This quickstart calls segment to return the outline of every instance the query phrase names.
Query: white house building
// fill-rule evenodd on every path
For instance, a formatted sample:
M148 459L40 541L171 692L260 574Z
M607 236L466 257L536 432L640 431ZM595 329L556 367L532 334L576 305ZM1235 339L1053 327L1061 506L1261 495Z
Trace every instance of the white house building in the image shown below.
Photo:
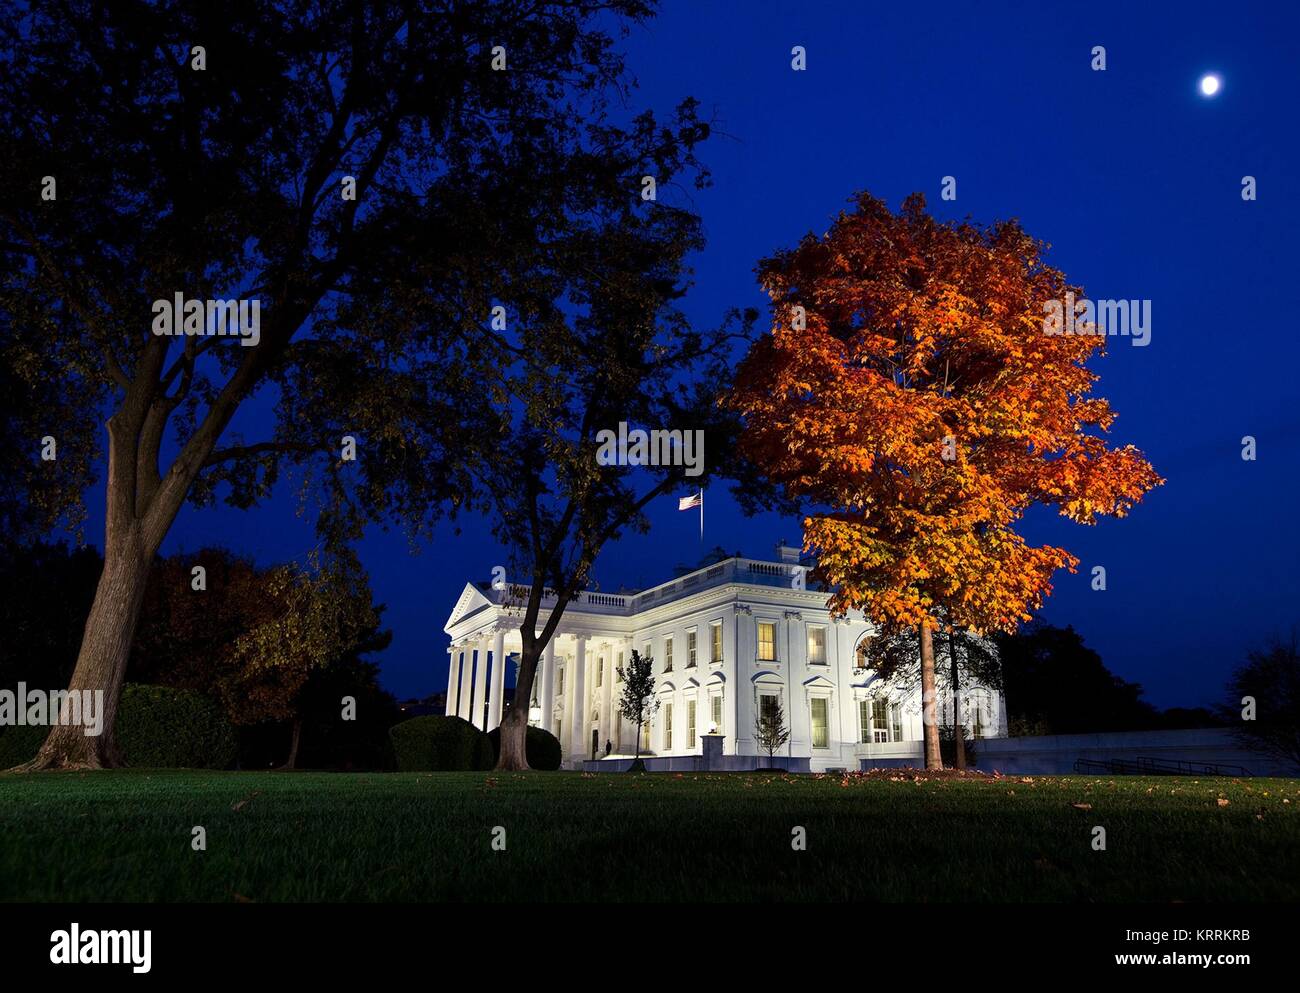
M708 768L743 769L769 764L755 740L756 715L778 703L784 712L791 739L777 753L780 765L793 770L817 771L922 764L922 711L919 690L879 680L869 668L872 627L858 612L836 620L827 610L827 593L805 589L807 566L799 562L799 550L781 545L773 562L732 557L636 593L584 592L566 607L556 634L546 646L530 709L530 721L558 736L567 767L581 767L585 760L617 761L633 754L637 730L617 714L618 671L634 648L652 657L659 710L641 731L641 751L650 769L696 769L710 732L713 752L722 747ZM467 583L444 628L451 638L447 710L489 731L501 722L505 668L521 650L519 626L528 589ZM975 685L966 696L967 732L976 738L1006 736L1005 713L1000 693ZM545 597L538 626L544 625L554 596ZM951 722L951 702L945 702L943 719Z

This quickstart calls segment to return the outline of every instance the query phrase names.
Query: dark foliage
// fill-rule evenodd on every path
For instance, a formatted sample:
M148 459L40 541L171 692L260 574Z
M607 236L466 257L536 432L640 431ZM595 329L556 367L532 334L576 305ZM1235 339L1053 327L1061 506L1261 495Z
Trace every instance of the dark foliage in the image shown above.
M562 749L559 740L552 734L541 728L529 725L526 734L526 756L529 767L534 770L548 771L559 770L562 759ZM488 735L493 754L493 765L499 760L500 748L500 728L494 728Z
M462 718L429 716L410 719L393 726L389 731L397 771L474 771L491 769L495 763L492 747L487 735Z
M22 680L31 687L52 690L66 687L75 662L84 624L102 568L102 559L94 548L69 549L66 544L37 543L27 548L9 548L0 553L0 632L0 687L13 687Z
M1128 682L1108 671L1097 653L1084 645L1082 637L1071 627L1060 628L1037 621L1013 635L995 636L1001 660L1009 723L1020 728L1031 727L1044 734L1060 734L1140 730L1157 727L1158 711L1150 704L1141 700L1142 685Z
M128 685L123 691L118 719L118 738L126 765L140 768L226 769L234 763L237 744L235 730L218 705L208 697L194 691L149 685ZM44 727L13 727L0 730L0 770L34 759L49 730Z
M1235 728L1243 744L1255 751L1276 757L1300 767L1300 640L1294 630L1289 639L1274 641L1266 647L1249 652L1246 663L1236 670L1228 684L1228 701L1218 710L1224 723ZM1253 705L1253 717L1247 718L1248 699Z

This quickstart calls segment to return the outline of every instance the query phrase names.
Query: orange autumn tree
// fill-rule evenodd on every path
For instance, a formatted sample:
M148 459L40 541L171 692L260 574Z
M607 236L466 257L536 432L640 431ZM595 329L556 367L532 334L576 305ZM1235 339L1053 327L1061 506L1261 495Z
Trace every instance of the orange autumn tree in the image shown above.
M1080 289L1041 259L1045 247L1011 221L987 227L939 222L927 215L923 196L912 195L897 214L864 192L821 239L809 234L798 245L759 263L760 281L774 303L772 334L754 345L742 364L730 400L747 418L741 452L788 495L814 508L804 520L804 548L818 557L816 576L831 587L833 612L859 608L885 630L920 629L926 768L940 768L932 635L939 627L1012 631L1049 593L1056 569L1075 570L1078 560L1063 548L1030 545L1015 529L1029 505L1045 503L1077 523L1094 524L1099 515L1124 516L1160 479L1135 447L1109 448L1102 437L1115 419L1107 400L1089 395L1098 377L1085 364L1105 347L1102 335L1045 333L1045 303Z

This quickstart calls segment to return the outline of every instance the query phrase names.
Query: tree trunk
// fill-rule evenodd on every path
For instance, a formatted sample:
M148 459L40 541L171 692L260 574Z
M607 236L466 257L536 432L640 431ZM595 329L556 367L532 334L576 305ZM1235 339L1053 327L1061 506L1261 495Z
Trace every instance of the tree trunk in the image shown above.
M137 527L133 527L113 540L106 540L104 566L83 633L77 661L68 688L70 692L102 691L103 724L100 736L85 736L83 726L60 725L54 726L36 758L16 771L33 771L51 769L99 769L120 766L122 762L115 741L114 727L123 681L149 573L150 556L145 550Z
M292 728L291 747L286 761L281 767L281 771L291 771L296 769L296 763L299 749L302 727L302 717L299 715L294 718Z
M952 689L954 724L954 767L959 770L967 769L966 753L964 741L964 724L961 713L959 692L960 682L955 635L955 631L950 627L948 634L950 657L950 674Z
M927 625L921 624L920 629L921 667L921 677L923 700L923 720L925 764L926 770L941 770L943 767L940 748L938 725L936 719L936 685L932 633Z
M534 639L531 643L525 638L521 655L514 702L504 713L500 726L500 752L496 769L503 771L526 771L530 769L526 756L526 736L528 724L528 706L520 703L531 700L538 660L543 647Z

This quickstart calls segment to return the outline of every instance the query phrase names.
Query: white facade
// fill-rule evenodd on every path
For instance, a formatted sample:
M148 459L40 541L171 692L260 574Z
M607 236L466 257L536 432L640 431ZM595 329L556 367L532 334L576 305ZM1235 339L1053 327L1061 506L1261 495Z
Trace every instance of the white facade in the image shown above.
M862 665L873 629L858 612L837 620L829 616L826 593L804 589L807 567L798 562L798 550L781 546L774 562L732 557L635 594L584 593L566 607L556 634L545 648L529 716L560 739L568 768L605 755L607 741L614 757L633 754L636 729L617 715L618 669L634 649L652 656L659 710L642 733L641 752L650 758L699 756L702 736L714 729L721 736L725 768L749 768L767 763L755 740L756 714L774 698L783 710L791 739L775 754L795 767L818 771L919 763L922 735L921 700L917 689L883 682ZM500 723L506 659L520 651L519 626L527 589L466 585L444 629L451 638L447 710L489 731ZM968 733L978 737L1004 736L1006 716L999 693L972 686L966 713ZM545 597L537 629L545 625L553 596Z

